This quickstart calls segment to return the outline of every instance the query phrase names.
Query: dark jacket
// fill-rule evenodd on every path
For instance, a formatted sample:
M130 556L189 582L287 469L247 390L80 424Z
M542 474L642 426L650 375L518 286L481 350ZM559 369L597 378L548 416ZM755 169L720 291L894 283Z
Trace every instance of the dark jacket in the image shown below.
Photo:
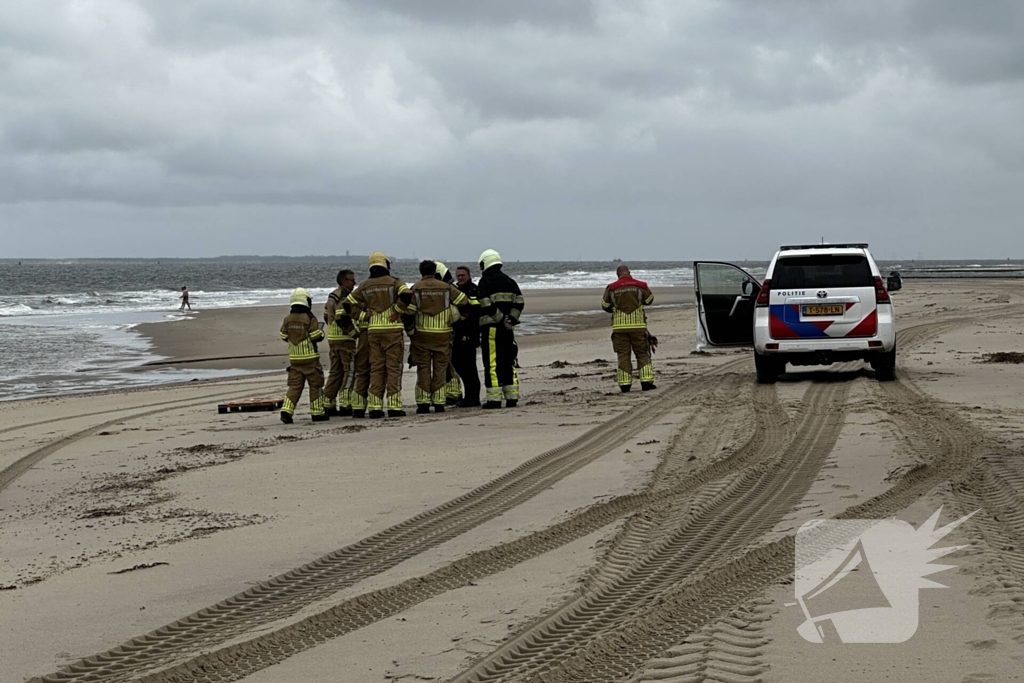
M479 325L479 305L470 305L463 310L463 318L453 324L453 340L456 345L468 346L475 349L480 345ZM477 300L478 286L470 280L464 285L456 285L459 290L469 297L472 302Z
M520 289L516 281L504 273L500 265L495 265L485 271L478 282L479 324L481 328L506 323L513 325L518 325L525 302Z

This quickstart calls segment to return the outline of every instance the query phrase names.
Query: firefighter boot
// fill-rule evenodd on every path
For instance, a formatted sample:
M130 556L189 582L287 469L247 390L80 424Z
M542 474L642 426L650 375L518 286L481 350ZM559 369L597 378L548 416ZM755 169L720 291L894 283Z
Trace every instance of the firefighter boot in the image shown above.
M416 414L429 414L430 410L429 404L417 404Z
M281 422L285 424L292 424L293 420L292 416L289 412L281 411L280 416Z

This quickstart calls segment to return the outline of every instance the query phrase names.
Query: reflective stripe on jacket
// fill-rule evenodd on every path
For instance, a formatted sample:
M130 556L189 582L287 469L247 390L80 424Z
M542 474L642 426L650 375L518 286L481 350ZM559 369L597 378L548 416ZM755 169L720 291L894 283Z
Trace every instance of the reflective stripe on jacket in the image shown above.
M479 323L481 327L500 324L507 318L513 325L518 325L525 302L520 289L516 281L504 273L499 266L494 266L483 273L478 283L477 299L480 307Z
M654 298L646 283L629 277L623 277L606 287L602 300L602 307L605 311L613 314L613 330L646 329L647 325L645 307L653 303Z
M324 317L326 325L327 338L329 342L348 341L356 340L360 331L352 318L344 318L338 315L338 309L351 292L339 287L329 294L324 311Z
M304 361L319 359L320 355L314 343L324 340L324 335L315 316L307 310L291 312L284 320L280 332L281 339L288 342L290 361Z
M411 288L412 300L406 310L406 314L415 314L415 330L433 333L451 333L452 323L459 319L459 313L456 307L470 305L470 299L455 286L437 279L431 275L418 282Z
M401 303L399 297L410 290L401 280L390 275L384 275L365 280L345 301L359 308L362 312L360 319L365 321L365 327L369 332L380 331L403 330L404 326L399 316L405 312L405 305ZM359 329L364 329L361 324Z

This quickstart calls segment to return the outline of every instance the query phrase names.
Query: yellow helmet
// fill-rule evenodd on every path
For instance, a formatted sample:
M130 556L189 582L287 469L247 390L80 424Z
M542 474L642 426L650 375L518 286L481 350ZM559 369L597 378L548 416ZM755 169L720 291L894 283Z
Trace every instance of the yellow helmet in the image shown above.
M369 256L369 267L381 266L386 268L390 268L388 258L384 252L376 251Z
M290 305L295 305L310 306L311 298L307 290L301 287L294 290L293 291L290 298Z
M436 261L436 274L439 279L443 280L445 276L449 271L448 267L443 263L439 261Z
M479 260L479 264L482 271L485 271L489 268L495 265L501 265L502 263L501 257L499 253L491 248L481 253Z

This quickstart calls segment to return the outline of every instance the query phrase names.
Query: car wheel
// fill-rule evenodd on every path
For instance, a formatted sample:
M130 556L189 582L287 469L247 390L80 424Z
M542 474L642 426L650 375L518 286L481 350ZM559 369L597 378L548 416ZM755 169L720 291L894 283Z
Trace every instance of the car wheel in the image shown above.
M875 372L875 376L878 381L894 381L896 378L896 350L894 347L891 351L878 354L871 361L871 366Z
M776 382L784 367L784 363L780 363L776 358L758 354L755 350L754 357L757 382L761 384L772 384Z

